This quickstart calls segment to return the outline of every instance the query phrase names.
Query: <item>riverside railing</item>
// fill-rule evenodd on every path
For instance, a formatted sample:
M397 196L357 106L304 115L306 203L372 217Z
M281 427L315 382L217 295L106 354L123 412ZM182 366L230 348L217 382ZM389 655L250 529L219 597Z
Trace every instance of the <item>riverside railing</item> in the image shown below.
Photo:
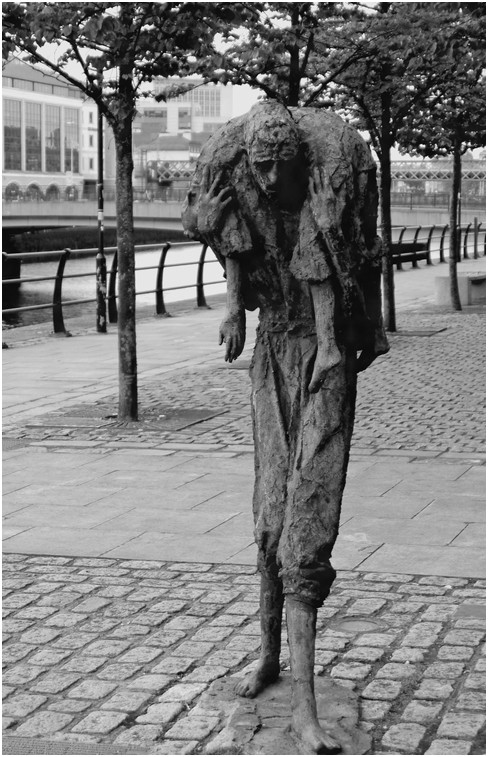
M53 281L53 295L51 301L41 304L4 308L1 315L11 315L29 311L52 309L53 327L54 333L67 333L64 322L64 307L97 302L95 282L96 270L95 260L98 250L94 249L67 250L34 253L36 261L57 261L57 270L53 276L20 277L20 261L28 259L29 253L3 254L4 271L18 264L19 274L2 279L2 287L17 287L29 282ZM154 288L136 291L136 296L154 294L156 316L168 315L164 297L166 292L195 289L197 307L208 307L205 295L205 287L225 283L223 275L213 281L204 281L204 270L206 266L219 263L214 256L207 258L208 246L190 242L174 243L167 242L162 245L136 245L136 264L137 252L161 250L157 265L136 266L136 272L154 270L156 274ZM403 242L424 243L429 249L434 262L445 263L448 256L448 236L449 226L394 226L393 231L393 242ZM473 222L461 227L459 239L459 259L478 258L486 256L486 230L475 218ZM116 281L118 266L116 247L108 247L105 252L113 255L107 289L108 323L117 323L117 304ZM65 279L93 278L93 297L63 300L62 292ZM195 274L191 283L184 283L168 287L164 286L165 272L169 269L185 268L195 266ZM94 257L93 271L71 274L65 272L66 262L72 257ZM195 256L191 261L167 263L168 251L184 247L194 249Z
M393 243L423 243L429 250L434 261L438 255L438 262L445 263L449 256L448 246L449 242L449 225L425 227L421 226L394 226L392 230ZM458 230L458 260L471 258L476 259L486 256L486 230L476 217L472 223L460 226Z
M34 253L25 253L3 254L4 273L6 267L18 266L19 275L2 278L2 287L19 287L24 283L31 283L45 281L54 281L52 300L41 304L2 308L2 317L29 311L52 309L53 333L68 333L64 321L64 307L97 302L95 283L96 269L95 260L98 252L96 248L73 250L66 248L65 250ZM195 289L197 307L207 308L205 287L224 283L223 271L219 279L205 281L204 270L206 266L219 263L214 256L207 258L208 246L190 242L174 243L167 242L162 245L136 245L136 272L155 270L154 288L136 291L136 296L154 294L155 315L168 316L164 297L165 293L182 290ZM118 270L117 247L109 247L104 250L107 255L113 254L108 280L106 299L109 323L116 323L118 318L116 283ZM68 280L92 277L94 284L94 296L67 300L63 300L63 281ZM20 263L27 260L30 254L37 262L50 261L57 262L57 269L53 276L20 276ZM169 269L181 269L190 267L196 268L190 284L187 279L175 286L164 286L165 271ZM93 257L94 261L93 271L70 274L65 272L66 263L71 258ZM184 247L194 252L194 259L187 261L167 263L168 251ZM147 265L137 266L137 252L161 251L157 265Z

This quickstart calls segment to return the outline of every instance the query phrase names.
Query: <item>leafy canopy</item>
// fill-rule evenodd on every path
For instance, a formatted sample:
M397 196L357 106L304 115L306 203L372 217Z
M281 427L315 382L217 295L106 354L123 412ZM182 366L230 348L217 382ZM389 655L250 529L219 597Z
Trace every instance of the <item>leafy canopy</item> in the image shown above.
M199 74L208 78L214 75L216 61L220 59L215 48L216 35L231 24L240 23L253 13L243 4L216 3L104 2L77 2L19 3L3 2L3 59L19 53L24 60L43 64L79 88L100 105L105 116L113 124L120 115L135 116L135 97L145 94L144 85L156 76L165 77ZM51 54L54 44L56 55ZM127 112L130 101L132 110Z

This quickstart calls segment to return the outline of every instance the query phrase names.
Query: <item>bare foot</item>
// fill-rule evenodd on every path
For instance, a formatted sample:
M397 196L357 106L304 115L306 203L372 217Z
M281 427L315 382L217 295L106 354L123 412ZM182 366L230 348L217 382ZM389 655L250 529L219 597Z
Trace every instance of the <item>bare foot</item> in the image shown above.
M237 683L235 689L237 694L242 697L253 698L259 694L262 690L279 678L280 668L279 662L269 661L263 661L259 660L255 671L247 676L244 680Z
M320 725L317 719L312 716L304 716L300 717L300 714L292 716L292 731L303 749L305 754L336 754L341 753L342 749L338 742L328 734Z

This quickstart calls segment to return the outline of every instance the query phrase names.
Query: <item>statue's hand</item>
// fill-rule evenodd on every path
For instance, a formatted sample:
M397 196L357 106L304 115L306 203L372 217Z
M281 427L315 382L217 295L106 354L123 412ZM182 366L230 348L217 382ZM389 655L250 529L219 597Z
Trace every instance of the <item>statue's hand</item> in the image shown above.
M223 219L226 210L233 200L233 193L231 187L224 187L219 193L215 193L222 176L218 175L211 184L208 192L201 195L198 205L197 226L199 233L204 236L210 233L218 231ZM204 175L204 183L207 183L209 170L208 166Z
M225 356L225 360L231 362L239 357L243 350L245 342L245 317L244 312L237 312L236 314L228 315L222 322L219 329L219 345L226 343Z

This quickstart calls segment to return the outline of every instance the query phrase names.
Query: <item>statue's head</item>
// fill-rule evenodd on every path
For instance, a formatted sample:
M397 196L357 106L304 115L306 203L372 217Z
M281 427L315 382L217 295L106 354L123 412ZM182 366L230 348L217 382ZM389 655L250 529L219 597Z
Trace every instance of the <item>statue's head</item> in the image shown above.
M300 136L295 123L285 106L275 101L255 104L249 113L245 134L245 143L251 169L256 182L265 194L271 197L287 197L296 181L296 175L299 170L301 161L300 154Z

